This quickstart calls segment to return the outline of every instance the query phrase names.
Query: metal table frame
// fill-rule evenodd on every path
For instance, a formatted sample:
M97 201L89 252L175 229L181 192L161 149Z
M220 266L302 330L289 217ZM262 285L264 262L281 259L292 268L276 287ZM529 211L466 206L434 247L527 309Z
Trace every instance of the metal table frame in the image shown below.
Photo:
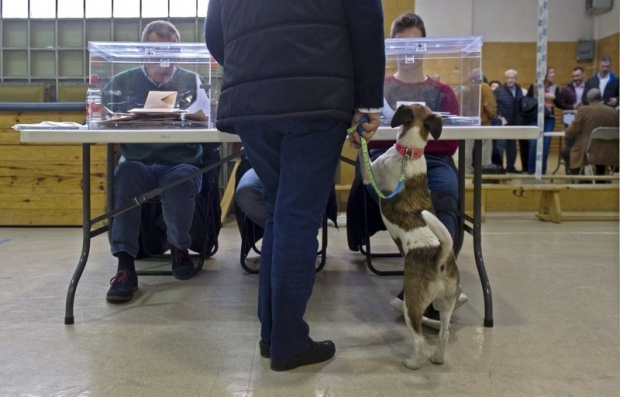
M20 130L20 142L37 143L82 143L83 211L83 238L81 254L68 288L65 309L65 324L74 324L74 301L77 285L84 270L88 259L91 239L107 231L107 225L93 229L93 226L158 194L163 189L157 189L136 198L136 202L91 219L90 152L92 144L103 143L108 144L108 176L112 169L110 155L112 143L171 143L176 142L224 143L239 142L239 136L210 129L180 129L124 130L36 129L32 128ZM464 150L465 140L474 140L473 217L464 214L465 198L465 177L464 156L459 156L459 217L459 226L473 236L474 253L477 268L482 286L485 306L484 326L493 327L492 300L491 289L482 253L481 222L481 153L482 139L535 139L540 132L537 126L493 127L469 126L465 127L445 126L440 139L460 140L460 151ZM373 139L378 140L395 140L397 129L380 128ZM237 152L197 172L205 172L219 165L231 161L242 153ZM463 232L457 243L459 250L463 243Z

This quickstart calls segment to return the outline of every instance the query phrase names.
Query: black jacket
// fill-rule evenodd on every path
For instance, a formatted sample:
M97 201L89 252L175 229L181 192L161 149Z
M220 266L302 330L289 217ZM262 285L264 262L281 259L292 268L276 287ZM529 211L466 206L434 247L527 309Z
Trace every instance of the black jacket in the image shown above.
M217 114L217 129L234 133L234 124L238 122L252 122L315 118L336 118L350 121L355 108L381 108L383 104L383 81L385 68L382 3L378 0L314 0L310 2L267 0L210 0L205 29L206 42L212 56L223 66L224 72Z
M508 122L507 125L516 125L516 120L518 105L523 96L523 92L521 86L516 84L516 90L514 98L509 88L504 83L493 92L496 98L497 106L497 115L505 117Z
M603 103L606 105L610 98L619 98L619 79L614 73L610 72L610 78L608 82L605 87L604 92L600 93L603 99ZM585 105L589 104L587 97L587 93L590 89L595 88L599 88L600 82L598 71L594 76L588 79L585 84L584 92L582 98L582 103Z

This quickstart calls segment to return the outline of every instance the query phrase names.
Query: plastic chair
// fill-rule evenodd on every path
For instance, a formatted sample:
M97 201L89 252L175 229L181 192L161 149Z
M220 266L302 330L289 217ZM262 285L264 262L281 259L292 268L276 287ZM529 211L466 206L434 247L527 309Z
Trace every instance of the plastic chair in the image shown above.
M574 110L562 110L562 117L563 131L571 124L575 117L576 111ZM563 135L559 135L559 148L561 153L564 148L570 149L573 143L574 139L566 139ZM557 165L551 175L555 175L558 171L562 165L564 165L566 174L569 174L569 170L566 166L565 162L561 155L558 155L558 160Z
M260 250L255 243L262 238L263 233L263 229L243 214L244 220L244 226L240 230L242 241L241 240L240 261L241 266L247 273L258 274L259 272L259 264L250 264L247 259L250 251L253 251L260 256ZM327 229L328 226L327 221L328 217L324 214L321 237L321 247L317 254L321 259L316 268L317 273L324 268L326 261L326 252L328 240Z
M591 145L597 141L606 141L619 140L619 127L597 127L591 133L586 150L586 165L580 169L580 174L585 175L593 175L594 173L590 157L593 150L597 149ZM619 165L619 161L618 152L616 151L616 155L604 164L595 164L598 165L602 165L606 166L607 170L611 170L611 174ZM610 142L602 142L605 144L610 144ZM595 181L591 182L595 184Z
M373 263L373 258L393 258L402 256L399 252L379 253L373 253L371 247L371 236L377 232L387 230L382 220L380 210L378 205L370 195L362 181L361 174L357 170L350 190L349 198L347 204L347 240L349 248L352 251L361 253L365 256L367 268L377 275L387 276L390 275L403 275L403 270L380 270Z

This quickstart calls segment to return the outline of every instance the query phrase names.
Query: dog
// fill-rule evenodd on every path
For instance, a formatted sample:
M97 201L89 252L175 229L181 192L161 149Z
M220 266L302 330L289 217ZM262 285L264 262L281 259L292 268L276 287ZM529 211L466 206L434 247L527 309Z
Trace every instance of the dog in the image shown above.
M404 259L404 312L406 323L413 333L413 352L410 358L404 360L404 365L410 369L419 369L421 365L420 357L424 342L422 331L423 313L431 302L440 313L439 341L430 361L435 364L443 364L446 346L449 338L450 319L460 292L460 277L452 247L453 243L450 233L435 215L428 185L424 149L430 136L438 140L442 130L442 119L427 107L419 104L399 106L391 122L392 128L399 127L396 144L371 163L370 167L378 187L385 196L390 195L396 188L404 171L405 177L402 189L391 198L380 198L380 207L382 218L387 229ZM362 165L362 175L365 185L370 182L368 173Z

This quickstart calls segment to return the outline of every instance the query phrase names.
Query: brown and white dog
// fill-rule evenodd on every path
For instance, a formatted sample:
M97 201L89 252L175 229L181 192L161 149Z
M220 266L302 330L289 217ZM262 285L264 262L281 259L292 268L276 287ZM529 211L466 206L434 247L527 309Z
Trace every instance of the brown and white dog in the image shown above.
M430 135L435 139L439 139L442 129L442 120L427 107L417 104L406 106L400 106L395 113L391 123L392 128L400 126L395 145L370 164L377 185L384 195L388 195L395 190L402 172L405 172L405 180L401 190L391 199L380 199L380 207L383 220L388 230L404 259L404 313L407 325L413 332L413 352L411 358L404 360L404 365L411 369L419 369L421 365L420 356L424 341L422 330L423 313L430 303L440 312L441 325L437 347L430 359L433 364L443 364L445 351L449 336L450 319L460 292L459 281L460 277L452 248L453 244L451 236L446 228L435 215L428 186L426 161L424 155L424 150ZM362 165L362 173L365 184L369 183L368 176Z

